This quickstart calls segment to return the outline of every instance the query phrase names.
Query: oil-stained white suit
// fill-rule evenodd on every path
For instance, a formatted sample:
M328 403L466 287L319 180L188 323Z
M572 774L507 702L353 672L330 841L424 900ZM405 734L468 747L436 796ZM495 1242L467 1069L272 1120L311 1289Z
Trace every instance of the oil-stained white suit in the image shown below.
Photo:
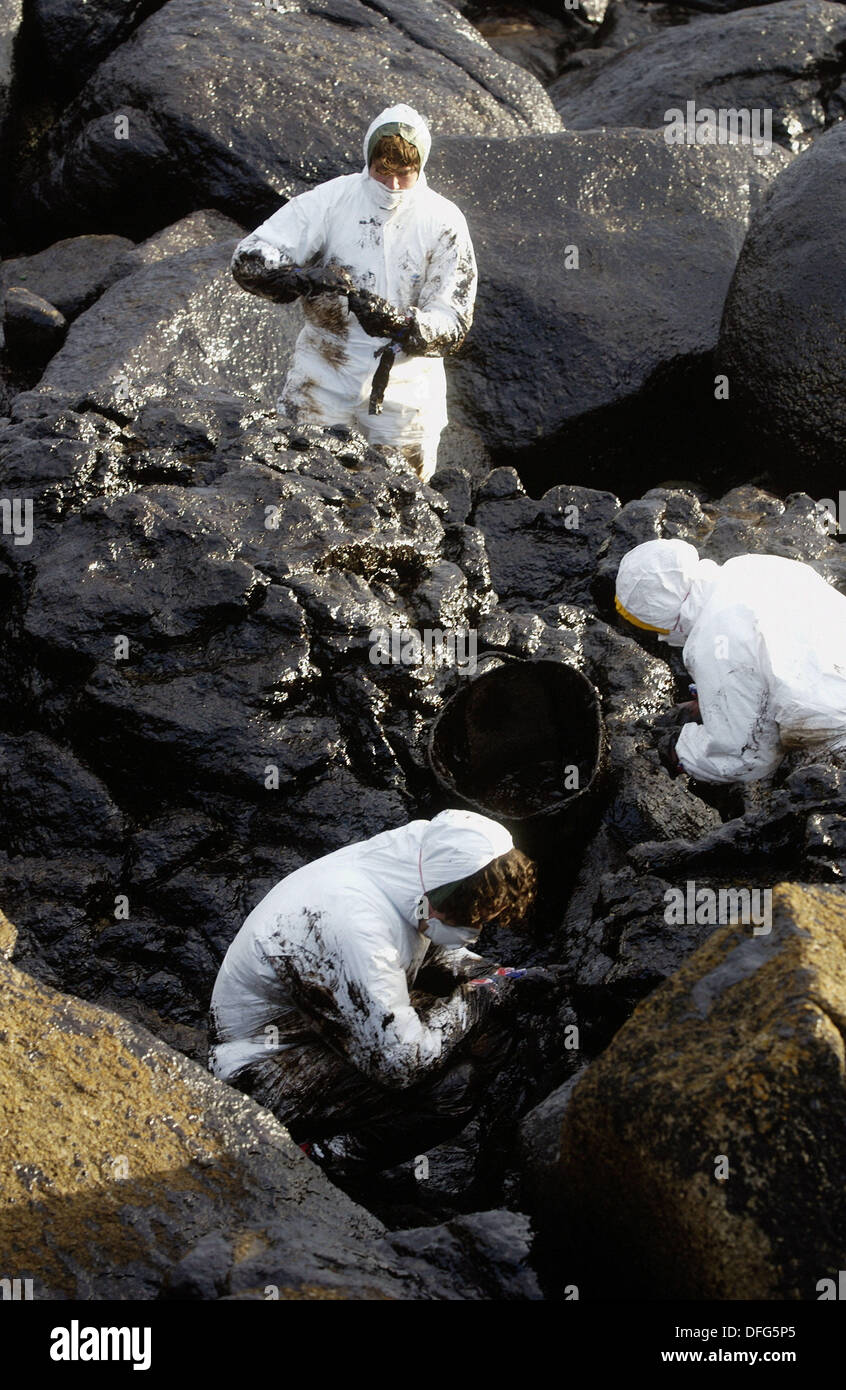
M752 554L733 558L721 565L700 558L694 546L680 540L656 540L637 546L622 559L617 579L618 608L641 625L658 632L669 645L683 646L682 659L696 686L702 723L686 723L675 746L683 771L708 782L750 782L772 775L784 755L794 749L846 751L846 598L807 564L786 558Z
M514 847L510 834L495 822L474 812L450 810L336 851L293 872L274 887L247 918L224 958L213 992L211 1070L222 1079L235 1079L240 1071L288 1049L303 1049L303 1070L319 1077L322 1065L314 1044L329 1047L367 1078L385 1087L406 1088L436 1070L476 1021L485 1004L480 994L464 992L459 981L479 971L480 957L462 947L443 951L455 980L454 991L419 1014L408 994L432 944L420 928L428 891L469 876ZM293 1068L284 1083L293 1093L299 1081Z
M398 353L385 393L382 414L369 415L368 407L377 354L390 340L367 335L341 295L325 294L302 301L307 322L297 338L293 360L279 400L280 410L301 420L322 425L342 424L360 429L372 443L399 448L425 481L435 470L438 440L447 419L443 355L457 350L471 326L477 283L477 268L466 220L456 205L429 189L423 167L431 145L427 125L412 108L401 104L383 111L370 126L364 140L365 165L360 173L338 177L289 201L235 248L233 271L244 254L259 250L268 268L320 265L348 271L356 287L380 296L399 310L410 310L426 346L423 356ZM369 175L368 152L373 133L391 122L413 127L422 167L414 187L393 192Z

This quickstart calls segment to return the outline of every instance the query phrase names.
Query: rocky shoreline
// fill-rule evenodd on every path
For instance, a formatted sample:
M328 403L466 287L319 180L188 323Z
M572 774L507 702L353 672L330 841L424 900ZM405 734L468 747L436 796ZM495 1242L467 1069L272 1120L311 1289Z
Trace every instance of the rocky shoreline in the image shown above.
M622 554L652 537L684 537L717 562L751 551L805 560L845 593L845 331L846 5L812 0L736 8L613 1L526 11L416 0L263 5L230 0L141 3L0 0L3 342L0 358L0 839L2 1108L3 1269L36 1280L43 1298L284 1298L528 1300L608 1297L607 1280L643 1281L653 1298L814 1300L843 1257L845 778L834 766L784 766L772 786L722 789L668 778L654 751L653 730L687 689L679 656L615 616L612 583ZM377 628L474 632L480 654L562 662L587 676L601 695L609 775L558 863L548 860L533 938L482 937L484 951L516 965L559 964L558 984L515 1003L515 1044L473 1124L423 1157L340 1192L296 1147L270 1114L205 1073L207 1001L222 957L241 921L275 881L311 858L449 804L426 756L433 720L466 677L453 664L374 663L371 633ZM295 426L272 408L301 318L240 292L227 270L234 242L286 197L356 167L360 130L397 81L436 127L430 183L466 210L481 270L476 324L449 372L450 421L431 486L347 431ZM685 101L773 111L773 148L666 143L661 113ZM772 931L759 935L706 914L669 926L665 903L696 890L772 893Z

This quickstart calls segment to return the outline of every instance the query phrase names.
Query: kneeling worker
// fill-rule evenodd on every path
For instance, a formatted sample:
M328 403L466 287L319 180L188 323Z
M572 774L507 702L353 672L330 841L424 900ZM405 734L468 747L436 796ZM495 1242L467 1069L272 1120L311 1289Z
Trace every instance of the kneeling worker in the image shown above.
M446 1062L487 1010L509 991L510 979L501 976L481 989L468 983L487 974L482 959L468 950L488 921L505 927L526 917L536 892L536 869L497 822L470 811L449 810L336 851L299 869L277 884L247 918L222 963L212 995L210 1069L219 1077L251 1095L287 1125L296 1141L312 1141L369 1128L383 1162L388 1160L400 1112L413 1113L416 1122L460 1113L468 1079L466 1062L462 1076L444 1082ZM425 961L428 969L432 955L447 974L447 993L416 1009L408 992ZM420 1084L435 1081L424 1096Z
M652 540L636 547L621 559L616 582L616 610L637 626L660 634L660 640L683 648L682 658L696 686L700 722L685 723L670 755L671 769L710 783L751 782L771 776L785 754L798 749L846 754L846 598L805 563L780 557L752 554L733 558L721 565L700 558L694 546L682 540Z

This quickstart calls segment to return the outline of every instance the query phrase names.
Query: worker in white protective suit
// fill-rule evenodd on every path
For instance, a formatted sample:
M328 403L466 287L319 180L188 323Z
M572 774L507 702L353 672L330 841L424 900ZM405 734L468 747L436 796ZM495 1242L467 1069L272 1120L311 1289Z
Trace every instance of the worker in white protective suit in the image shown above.
M289 201L236 247L231 271L241 286L282 304L302 295L305 320L279 402L280 411L303 423L356 427L376 446L397 448L425 482L435 470L439 436L447 421L444 356L457 350L471 326L477 283L476 263L466 221L457 206L428 188L424 168L432 141L424 119L408 105L397 105L382 112L371 124L364 139L364 166L361 173L337 177Z
M786 753L796 749L846 754L846 598L806 564L786 558L753 554L733 558L721 565L700 558L694 546L682 540L655 540L639 545L622 558L616 581L617 611L640 628L659 633L661 641L683 648L682 658L695 684L698 722L685 723L674 746L677 769L706 782L751 782L771 776Z
M510 834L496 822L470 811L448 810L337 851L299 869L278 883L249 915L225 956L212 994L210 1067L214 1074L252 1095L288 1125L297 1140L317 1141L369 1124L382 1160L391 1161L390 1131L403 1107L421 1122L464 1114L467 1076L443 1084L444 1064L489 1007L512 986L508 975L485 976L485 963L469 949L488 919L507 926L525 916L535 896L535 866L514 847ZM415 1000L409 993L424 962L441 973L440 997ZM440 1084L422 1095L420 1085L433 1077Z

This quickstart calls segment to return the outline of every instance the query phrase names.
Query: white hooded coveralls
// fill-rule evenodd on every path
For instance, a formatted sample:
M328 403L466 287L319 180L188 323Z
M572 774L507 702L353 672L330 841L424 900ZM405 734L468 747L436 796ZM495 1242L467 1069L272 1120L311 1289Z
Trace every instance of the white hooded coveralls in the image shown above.
M431 945L418 928L423 892L471 875L514 846L510 834L495 822L473 812L451 810L344 848L299 869L278 883L248 916L223 960L212 995L213 1034L218 1040L209 1055L209 1068L222 1079L233 1079L243 1068L302 1042L302 1004L326 1042L372 1080L389 1087L406 1088L439 1066L478 1018L478 996L462 992L457 980L478 973L479 957L462 948L446 951L457 986L449 998L437 1000L422 1018L410 1003L409 990Z
M233 254L233 270L241 253L259 249L267 267L319 265L348 270L356 286L382 297L399 310L410 310L427 345L426 355L397 354L385 393L382 415L367 414L377 354L390 340L367 335L341 295L327 294L302 301L306 322L297 339L293 360L279 400L279 410L302 421L323 425L341 424L359 429L374 444L400 448L425 481L434 473L439 435L447 422L445 374L442 355L457 350L471 326L477 283L476 262L465 218L456 205L429 189L423 169L431 141L425 122L411 107L399 105L384 110L369 127L364 142L365 165L361 173L336 178L292 199L240 243ZM393 122L413 127L422 162L418 180L410 189L391 191L369 175L369 139L378 129Z
M622 559L617 578L617 598L628 614L663 634L660 640L683 647L683 661L696 685L702 724L686 723L675 747L685 773L707 782L750 782L772 775L785 753L798 748L846 751L846 598L805 563L775 556L745 555L720 564L700 559L695 547L681 540L657 540L639 545Z

